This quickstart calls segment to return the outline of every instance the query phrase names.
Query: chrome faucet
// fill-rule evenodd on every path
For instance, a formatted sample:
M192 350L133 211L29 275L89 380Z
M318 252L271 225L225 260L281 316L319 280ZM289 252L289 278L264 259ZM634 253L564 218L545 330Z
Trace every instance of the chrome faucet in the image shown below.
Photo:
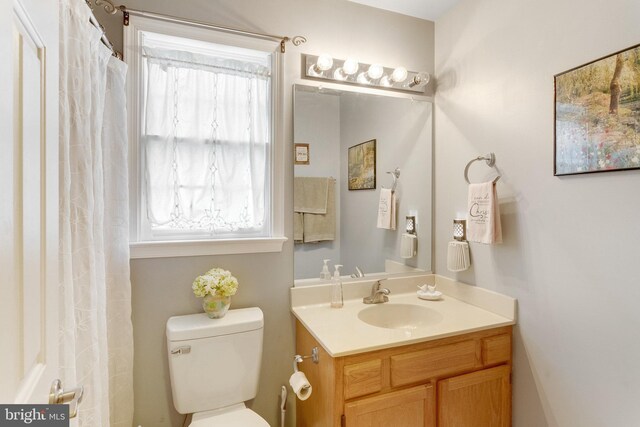
M371 295L367 297L363 298L363 304L375 304L384 303L389 301L388 296L391 293L389 289L385 288L380 288L381 284L381 280L385 280L387 279L382 279L376 281L373 285L371 291Z
M357 266L354 268L356 269L356 273L351 274L351 277L354 278L360 278L365 277L365 276L362 270Z

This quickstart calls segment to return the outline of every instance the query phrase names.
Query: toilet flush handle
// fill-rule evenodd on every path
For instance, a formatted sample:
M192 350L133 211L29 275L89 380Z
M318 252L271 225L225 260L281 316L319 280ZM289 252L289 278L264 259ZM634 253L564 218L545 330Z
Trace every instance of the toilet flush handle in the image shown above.
M183 346L172 349L171 352L172 355L176 355L189 354L191 351L191 346L187 345L188 346Z

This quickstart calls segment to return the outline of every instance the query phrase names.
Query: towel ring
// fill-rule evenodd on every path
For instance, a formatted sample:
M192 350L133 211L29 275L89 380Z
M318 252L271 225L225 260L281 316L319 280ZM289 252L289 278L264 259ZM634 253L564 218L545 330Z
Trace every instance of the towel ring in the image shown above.
M400 168L398 167L396 167L394 171L388 171L385 173L390 174L391 174L393 178L393 182L391 190L393 192L395 192L397 186L397 182L400 176ZM381 188L385 188L384 186Z
M478 161L484 160L489 167L493 167L498 173L497 177L493 181L494 183L498 181L501 177L499 170L495 166L495 155L492 151L484 156L480 156L468 162L464 170L464 176L465 180L468 184L472 184L471 183L468 177L468 172L470 167L473 162Z

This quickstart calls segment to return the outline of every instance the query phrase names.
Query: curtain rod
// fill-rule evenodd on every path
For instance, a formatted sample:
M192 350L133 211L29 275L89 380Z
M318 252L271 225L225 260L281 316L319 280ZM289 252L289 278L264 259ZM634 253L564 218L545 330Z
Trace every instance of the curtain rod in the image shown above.
M117 6L110 0L95 0L96 5L102 6L107 13L114 14L118 12L123 12L123 26L129 26L129 15L134 15L152 18L167 22L184 23L197 27L214 29L232 34L240 34L262 39L280 41L281 52L285 53L285 43L291 41L295 47L306 42L306 38L302 36L295 36L291 38L284 36L275 35L253 32L230 27L222 26L200 21L186 19L174 16L161 14L134 9L130 9L123 5Z
M91 24L101 31L101 40L104 45L111 50L113 56L117 58L122 60L122 55L120 52L116 51L112 43L111 43L106 35L104 27L99 22L93 13L93 9L89 0L85 0L85 4L86 3L90 10L90 15L89 19ZM101 0L97 0L98 3Z

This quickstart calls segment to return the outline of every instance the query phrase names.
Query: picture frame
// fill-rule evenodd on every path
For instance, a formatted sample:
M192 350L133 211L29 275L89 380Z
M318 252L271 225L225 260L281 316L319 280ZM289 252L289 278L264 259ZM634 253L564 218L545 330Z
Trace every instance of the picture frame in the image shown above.
M294 165L310 165L310 144L306 143L294 143Z
M370 190L376 188L376 138L353 146L348 148L348 190Z
M640 169L640 44L638 44L558 74L554 76L554 175L558 176Z

